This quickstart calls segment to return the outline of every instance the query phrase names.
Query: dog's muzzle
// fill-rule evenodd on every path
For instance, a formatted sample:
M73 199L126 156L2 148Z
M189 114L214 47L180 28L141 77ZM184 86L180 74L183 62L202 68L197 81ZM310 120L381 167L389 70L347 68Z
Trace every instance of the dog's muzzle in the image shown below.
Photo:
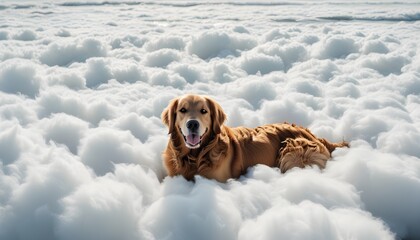
M187 147L192 148L197 148L200 146L202 137L199 133L200 124L197 120L191 119L193 120L189 120L186 122L186 126L188 130L188 134L185 136L184 137Z

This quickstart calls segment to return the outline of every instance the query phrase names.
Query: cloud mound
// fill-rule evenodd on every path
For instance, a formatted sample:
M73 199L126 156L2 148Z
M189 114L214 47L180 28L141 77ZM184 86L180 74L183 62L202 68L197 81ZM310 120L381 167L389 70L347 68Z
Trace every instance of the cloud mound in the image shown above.
M7 93L16 94L22 94L34 99L39 92L41 87L42 80L37 76L37 67L30 62L26 61L20 61L17 59L12 59L7 61L0 63L0 90Z
M97 40L92 38L93 39L85 39L80 42L67 43L63 44L53 43L41 54L40 59L41 62L50 66L56 66L54 65L62 66L66 66L71 64L75 62L83 62L90 58L95 57L102 57L107 55L107 50L105 46L101 42Z
M320 42L315 47L314 55L320 59L329 59L346 58L349 54L354 53L359 51L359 47L352 38L348 37L338 36L332 36L324 39Z
M203 32L198 36L193 38L191 42L187 45L187 49L188 53L193 54L203 59L207 59L225 55L237 54L239 51L251 49L256 46L256 41L252 38L248 36L244 36L239 34L235 34L221 33L214 31L209 32Z

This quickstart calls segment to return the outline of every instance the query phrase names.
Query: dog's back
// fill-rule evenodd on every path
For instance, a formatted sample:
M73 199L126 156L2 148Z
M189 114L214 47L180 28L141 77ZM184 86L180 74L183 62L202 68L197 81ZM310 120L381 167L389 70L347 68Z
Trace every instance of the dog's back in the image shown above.
M233 158L233 175L240 175L239 166L242 172L250 166L258 164L264 164L273 167L278 167L284 172L294 167L304 167L310 165L317 165L321 168L324 168L327 160L331 158L331 153L337 147L348 147L348 143L344 142L340 143L332 143L324 139L320 139L316 137L306 128L286 123L280 124L270 124L255 128L246 128L242 127L232 128L226 128L230 135L234 136L232 141L234 151ZM234 162L239 160L239 164Z

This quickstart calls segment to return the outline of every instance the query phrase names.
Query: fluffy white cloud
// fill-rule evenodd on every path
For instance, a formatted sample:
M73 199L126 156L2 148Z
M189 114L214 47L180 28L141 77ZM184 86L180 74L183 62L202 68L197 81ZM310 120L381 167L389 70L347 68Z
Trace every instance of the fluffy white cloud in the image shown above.
M88 123L75 117L65 114L60 113L55 115L48 119L45 119L39 123L41 128L45 127L45 141L53 141L58 144L64 144L73 154L77 155L77 151L80 141L88 129L89 126Z
M45 92L37 99L38 105L39 103L38 116L41 118L48 117L52 114L57 113L63 113L74 116L91 123L97 125L100 121L104 120L111 118L116 114L116 110L113 106L108 104L102 100L97 100L88 104L81 99L79 94L76 94L65 89L58 88L56 93L50 92L52 93Z
M86 79L86 86L89 87L95 87L100 85L100 84L108 82L112 77L110 68L107 65L103 59L93 58L95 59L89 59L87 62L88 67L87 71L85 75Z
M37 75L37 67L33 63L23 60L13 59L0 63L0 90L7 93L16 94L23 94L29 97L34 98L39 92L42 81Z
M370 40L365 43L362 48L362 52L365 54L374 53L380 53L385 54L389 52L389 48L387 47L385 43L379 40Z
M197 179L194 186L189 189L178 188L181 192L174 192L174 190L152 204L146 212L142 222L146 229L152 233L158 239L166 238L171 239L187 239L191 238L210 239L235 239L238 231L241 216L234 203L230 198L230 193L225 191L214 182L202 179ZM169 179L166 181L177 181L178 184L185 184L176 179ZM177 187L172 184L172 187Z
M332 35L331 37L327 37L318 43L314 47L314 56L320 59L327 59L346 58L349 54L354 53L359 51L359 46L357 46L353 38L341 36Z
M15 178L18 183L13 189L9 197L4 201L0 217L0 221L3 227L0 231L0 237L7 239L15 238L20 239L41 239L54 238L54 232L51 226L56 220L56 215L60 210L58 203L61 198L68 195L79 186L91 180L90 174L85 167L85 166L64 151L59 149L51 149L48 156L43 156L35 157L25 164L30 165L25 172L25 177L20 177L15 174L10 175L6 173L5 176L1 175L1 179L7 176Z
M136 239L141 237L137 224L137 222L142 212L142 197L138 191L131 185L121 183L105 178L101 178L84 185L72 194L63 199L61 202L64 208L63 212L58 218L57 234L59 238L64 239L124 239Z
M381 74L387 76L385 75L394 74L400 74L401 72L402 67L403 67L407 64L408 60L403 56L399 56L379 55L372 55L361 63L362 67L365 67L373 69L377 71Z
M250 104L256 109L258 109L262 103L266 100L272 100L276 98L277 94L276 89L276 85L268 79L266 79L259 77L252 79L247 79L242 81L238 81L234 83L229 85L230 89L234 96L245 99Z
M163 49L150 53L146 56L145 63L146 66L163 68L170 64L171 63L179 60L180 58L178 51L169 49Z
M25 30L23 30L15 34L13 37L15 40L28 41L32 41L36 39L37 39L37 35L34 31L27 29Z
M114 170L114 165L120 163L136 163L138 164L151 162L148 152L148 149L142 146L141 142L136 139L130 134L114 130L98 129L87 133L80 146L80 153L81 161L94 170L96 174L103 175Z
M183 50L185 46L185 42L184 42L183 38L176 36L165 36L167 37L162 37L157 39L153 39L149 41L145 44L145 48L149 51L154 51L162 49L170 49Z
M95 39L85 39L80 42L76 41L76 42L57 43L53 43L49 45L48 49L41 54L40 59L41 62L50 66L56 66L54 65L65 66L75 62L83 62L92 57L99 57L106 56L107 50L105 46L103 46L101 42Z
M331 164L327 169L327 174L332 175L349 183L356 187L365 206L365 209L372 213L373 215L382 219L400 236L407 235L415 237L420 236L420 233L416 226L420 219L420 214L417 209L411 207L414 202L420 201L420 195L418 190L420 187L419 183L420 163L416 157L403 156L387 153L382 153L373 149L365 143L361 142L356 144L356 148L352 148L344 155L336 156L337 162Z
M43 2L28 0L28 5L6 1L0 5L0 21L7 19L0 32L0 239L276 239L281 238L300 239L419 239L420 152L417 146L420 139L420 54L416 21L420 19L413 11L412 4L395 3L393 9L381 4L338 4L324 1L314 10L310 1L287 5L264 1L249 3L227 0L222 4L194 1L189 2L161 1L145 4L136 2L60 1ZM168 141L168 132L159 117L171 99L186 93L206 94L217 100L226 112L228 125L254 127L262 124L287 121L307 127L317 135L335 141L345 140L351 142L351 149L337 149L323 171L316 167L292 170L284 174L267 166L252 166L241 178L222 183L198 177L191 183L180 177L166 177L161 155Z
M7 40L9 37L9 33L6 31L0 31L0 40Z
M241 68L247 72L249 74L266 74L275 71L280 71L284 70L284 66L283 62L281 58L277 56L271 56L263 54L253 54L250 56L244 56L242 61L240 63Z
M139 140L144 143L151 137L154 135L163 134L159 131L161 131L161 124L159 119L153 119L147 118L143 116L140 116L134 113L129 113L119 118L114 121L105 122L100 125L105 126L117 127L118 129L131 131L129 132Z
M277 100L268 102L264 102L261 108L261 113L265 120L264 123L266 124L276 122L286 122L293 123L304 126L308 126L312 120L310 117L310 109L304 105L293 101L289 99L285 99L281 100Z
M254 221L246 221L239 232L239 239L254 239L258 238L265 239L278 239L278 235L288 239L306 239L310 238L319 239L394 239L394 237L381 222L377 222L365 213L354 211L337 209L330 211L319 205L307 201L295 206L288 206L287 201L282 205L278 205L267 211Z
M251 36L238 34L234 34L222 33L213 31L211 32L204 32L197 36L193 38L187 46L188 53L196 55L203 59L207 59L225 55L236 54L239 52L237 51L247 50L251 49L256 46L256 42Z
M20 143L18 135L19 130L19 126L13 126L7 125L3 127L8 130L2 132L0 135L0 160L1 158L3 164L6 165L12 163L18 159L20 155L22 147Z

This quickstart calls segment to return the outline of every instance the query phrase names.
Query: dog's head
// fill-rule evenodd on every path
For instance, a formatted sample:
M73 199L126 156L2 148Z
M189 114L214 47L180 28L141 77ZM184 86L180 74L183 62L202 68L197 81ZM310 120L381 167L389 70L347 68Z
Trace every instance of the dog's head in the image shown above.
M186 146L191 149L199 148L202 144L203 140L212 134L220 134L222 125L225 120L226 116L219 104L207 97L196 95L187 95L172 100L161 115L163 123L169 127L169 134L181 134Z

